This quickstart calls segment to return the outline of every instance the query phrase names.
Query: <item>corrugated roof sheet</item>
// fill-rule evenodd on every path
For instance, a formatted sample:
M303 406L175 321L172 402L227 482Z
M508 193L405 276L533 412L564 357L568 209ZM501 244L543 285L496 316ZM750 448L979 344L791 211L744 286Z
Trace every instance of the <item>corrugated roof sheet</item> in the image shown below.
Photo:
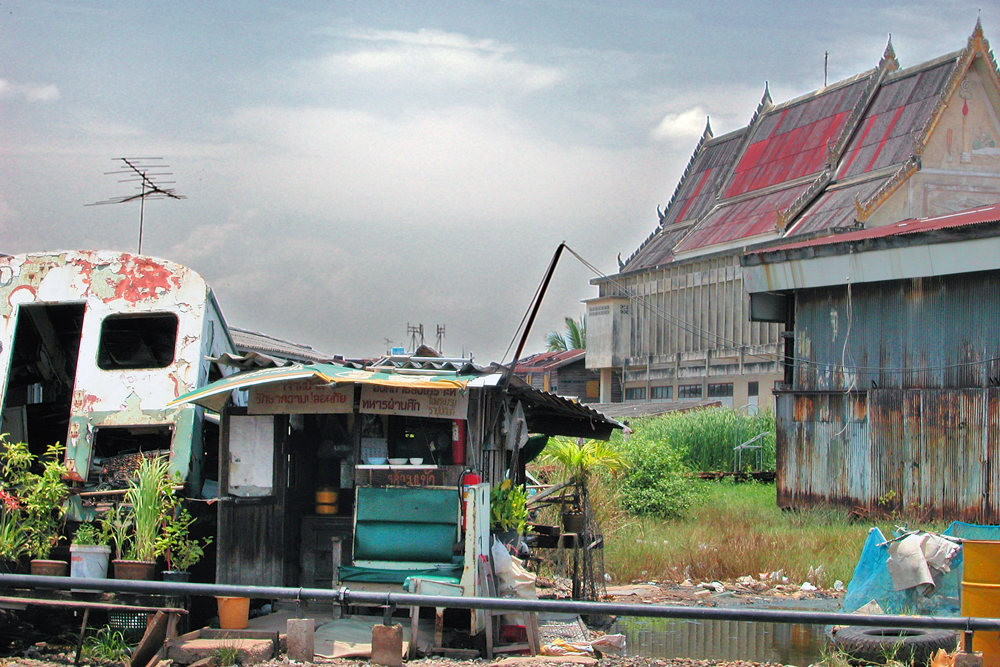
M857 216L857 207L856 202L865 200L876 192L891 176L871 179L834 189L829 189L817 198L798 219L794 227L789 231L788 236L796 236L852 226Z
M715 210L700 223L675 249L680 252L775 232L777 228L778 211L787 207L809 188L811 182L799 185L722 206Z
M585 358L586 354L586 349L574 349L566 351L553 351L536 354L519 361L515 367L515 373L544 372L567 364Z
M843 233L769 248L749 255L763 255L774 252L781 252L800 248L824 246L845 243L849 243L891 236L897 236L987 223L1000 222L1000 204L995 204L944 215L915 219L908 219L885 226Z
M837 177L844 179L903 163L913 154L916 139L921 135L932 113L940 103L940 96L952 75L958 56L942 62L938 61L925 69L918 67L895 73L887 77L876 93L871 105L861 122L841 161Z
M677 254L734 245L743 240L760 242L763 235L784 233L786 237L818 234L854 225L856 217L863 219L918 168L921 145L955 82L956 69L989 52L978 23L964 50L900 71L890 43L877 68L784 104L772 105L767 91L748 127L715 140L702 138L666 211L661 216L661 224L624 265L622 272L645 270L671 263ZM858 216L858 203L864 215Z
M734 197L820 172L826 166L830 146L838 140L845 129L845 123L870 81L866 77L857 79L846 85L836 86L786 105L776 107L764 113L752 129L751 138L735 169L724 194L724 198Z

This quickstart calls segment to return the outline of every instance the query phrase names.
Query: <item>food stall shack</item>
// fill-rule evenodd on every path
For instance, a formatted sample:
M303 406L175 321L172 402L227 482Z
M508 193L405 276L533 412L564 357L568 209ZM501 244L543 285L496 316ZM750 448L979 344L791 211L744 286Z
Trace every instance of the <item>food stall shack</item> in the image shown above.
M476 576L479 558L489 550L489 489L507 478L522 482L525 462L518 456L530 433L607 439L618 423L581 404L536 390L498 366L478 367L463 359L391 357L365 369L331 364L301 364L236 374L176 399L221 412L220 497L216 575L217 583L279 586L332 587L341 582L352 587L399 591L408 576L433 576L462 585L465 595L478 595ZM235 390L247 390L246 407L231 405Z

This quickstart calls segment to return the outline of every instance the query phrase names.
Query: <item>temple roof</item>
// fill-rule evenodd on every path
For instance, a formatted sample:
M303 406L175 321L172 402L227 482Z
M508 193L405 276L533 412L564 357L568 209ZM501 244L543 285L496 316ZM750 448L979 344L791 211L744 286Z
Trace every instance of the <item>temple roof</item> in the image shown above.
M801 236L814 236L857 225L920 167L920 156L931 130L973 58L986 56L996 69L978 21L965 49L901 71L890 40L877 67L784 103L773 104L767 88L748 126L715 138L707 126L666 209L660 215L660 224L621 268L622 272L646 270L682 258Z

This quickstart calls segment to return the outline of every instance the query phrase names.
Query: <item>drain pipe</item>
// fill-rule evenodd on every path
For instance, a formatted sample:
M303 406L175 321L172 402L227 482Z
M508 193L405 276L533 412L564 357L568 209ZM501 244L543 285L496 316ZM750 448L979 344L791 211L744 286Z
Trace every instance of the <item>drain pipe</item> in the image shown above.
M566 600L533 600L501 598L432 596L390 592L353 591L345 587L330 589L205 584L0 574L0 589L44 589L57 590L80 589L96 591L174 596L186 595L317 601L344 605L380 607L417 606L506 611L553 612L600 616L623 616L709 620L760 621L801 624L907 628L930 628L947 629L965 633L967 652L971 652L971 631L1000 632L1000 619L975 617L943 617L888 615L865 615L834 612L631 604Z

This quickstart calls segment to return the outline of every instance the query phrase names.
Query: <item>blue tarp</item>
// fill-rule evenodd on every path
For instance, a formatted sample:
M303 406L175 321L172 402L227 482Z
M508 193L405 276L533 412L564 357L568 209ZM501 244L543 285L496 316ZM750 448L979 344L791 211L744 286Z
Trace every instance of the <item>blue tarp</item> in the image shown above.
M852 578L847 588L841 610L848 613L853 612L874 599L886 614L916 614L942 616L960 616L960 598L963 559L961 550L951 564L951 570L935 580L936 586L934 592L927 597L913 589L895 592L887 564L889 555L888 544L884 535L878 528L872 528L864 545ZM988 526L954 521L942 534L969 540L1000 540L1000 526Z

